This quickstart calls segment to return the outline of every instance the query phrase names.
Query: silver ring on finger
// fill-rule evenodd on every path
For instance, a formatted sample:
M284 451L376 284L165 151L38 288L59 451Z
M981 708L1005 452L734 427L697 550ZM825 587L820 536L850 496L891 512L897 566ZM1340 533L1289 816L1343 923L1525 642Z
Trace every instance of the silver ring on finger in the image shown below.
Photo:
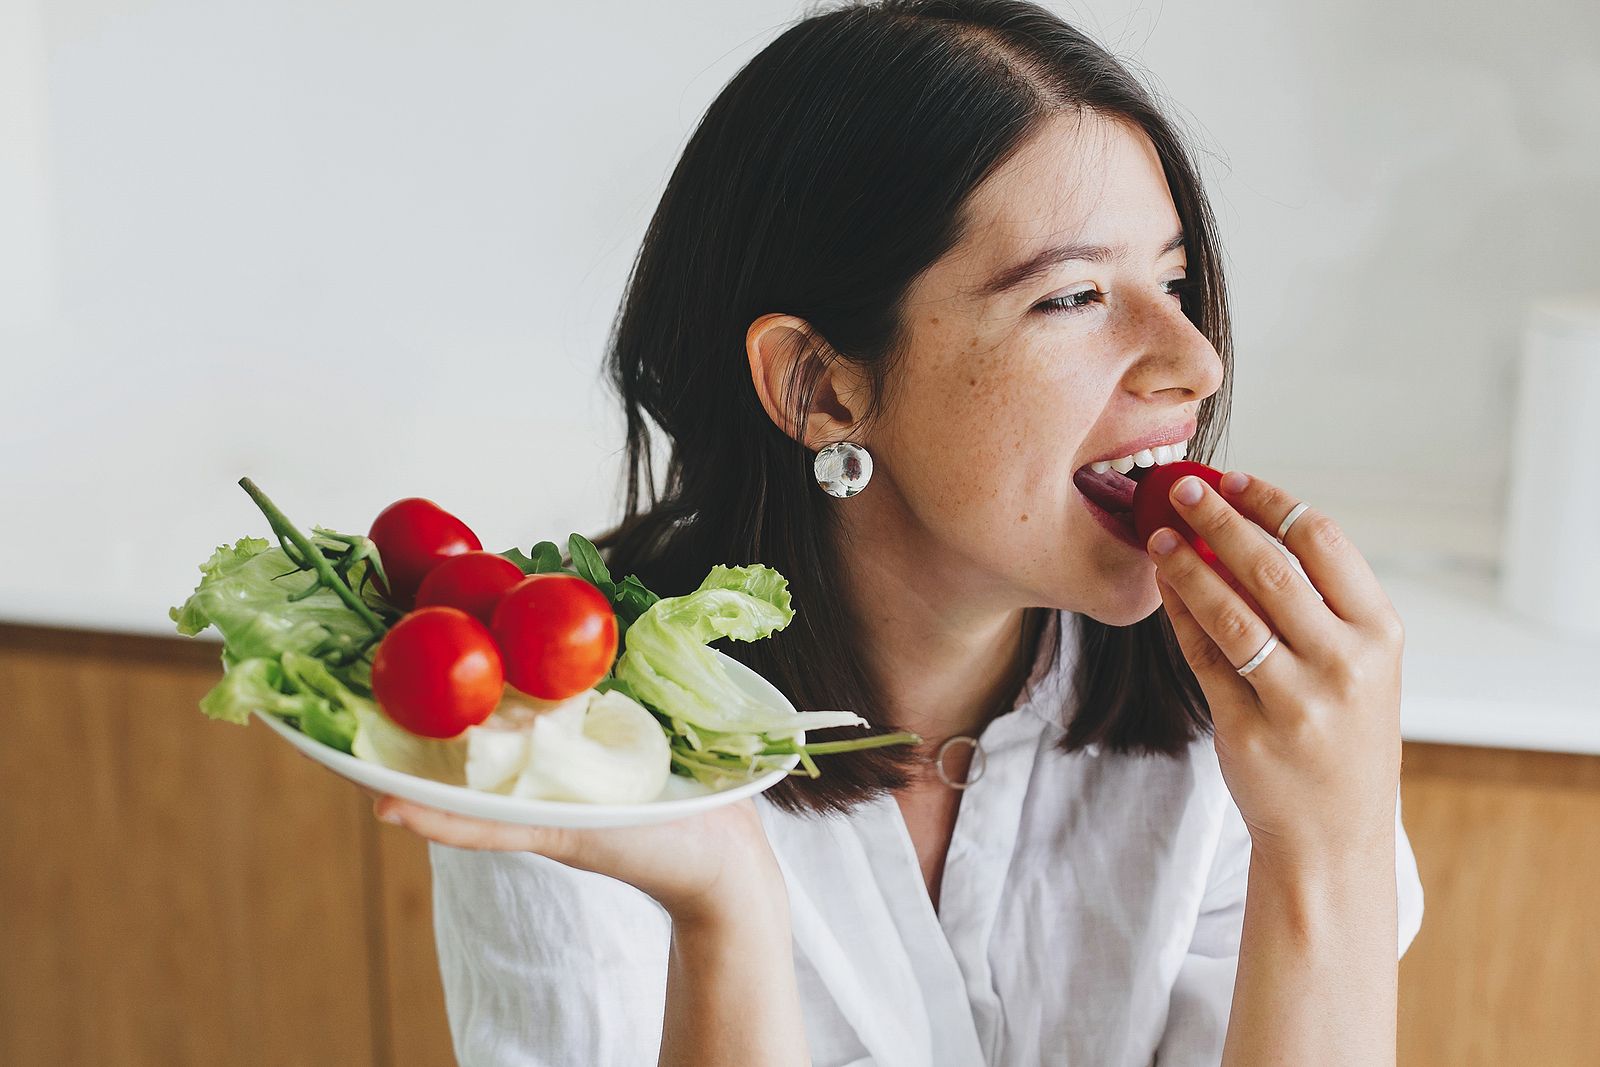
M1236 672L1242 676L1247 675L1266 659L1272 650L1277 647L1279 642L1276 634L1272 634L1257 653L1243 666L1236 668Z
M1278 528L1275 536L1280 542L1285 540L1288 530L1299 517L1308 509L1309 505L1305 501L1296 505L1288 514Z

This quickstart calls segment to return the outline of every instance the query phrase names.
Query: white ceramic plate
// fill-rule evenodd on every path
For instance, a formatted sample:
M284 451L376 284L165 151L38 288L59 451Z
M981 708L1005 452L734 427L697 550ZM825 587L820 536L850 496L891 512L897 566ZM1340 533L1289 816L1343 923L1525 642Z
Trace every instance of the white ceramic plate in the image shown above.
M656 800L640 804L618 805L527 799L442 783L401 772L343 753L304 734L273 715L256 710L255 715L304 754L346 778L380 792L394 795L431 807L473 817L519 824L585 828L624 826L661 822L692 815L760 793L777 784L799 761L798 754L787 758L782 768L717 791L709 791L703 784L675 773L669 774L667 786ZM715 649L731 680L753 698L795 712L792 705L775 686L746 666Z

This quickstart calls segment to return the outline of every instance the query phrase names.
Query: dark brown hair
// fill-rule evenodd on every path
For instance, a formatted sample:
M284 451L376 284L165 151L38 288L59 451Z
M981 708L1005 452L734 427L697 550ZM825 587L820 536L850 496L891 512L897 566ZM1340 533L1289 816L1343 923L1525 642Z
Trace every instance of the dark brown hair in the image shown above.
M1145 87L1106 50L1050 11L1022 0L879 0L822 7L787 29L740 70L710 106L685 148L648 227L609 339L605 371L624 408L628 444L624 516L595 542L617 577L633 572L662 597L694 590L713 564L765 563L789 578L796 616L786 629L757 642L721 641L716 647L772 680L800 710L849 709L874 725L809 732L811 742L887 731L861 651L862 632L832 578L845 551L835 509L852 505L823 492L813 479L813 453L774 424L757 398L746 354L747 327L764 313L780 311L802 318L811 330L785 395L802 427L819 371L829 360L849 360L868 376L874 401L861 425L879 416L904 339L901 299L915 278L962 239L968 195L1055 113L1086 110L1142 128L1159 155L1187 240L1190 286L1183 291L1183 311L1216 348L1225 366L1223 389L1201 403L1190 457L1206 461L1225 426L1232 365L1230 330L1215 222L1185 144ZM1073 692L1077 707L1059 747L1173 755L1210 727L1209 709L1162 609L1134 625L1112 628L1083 615ZM902 745L820 756L821 778L793 775L766 794L787 812L838 813L908 783L913 749ZM664 433L668 446L664 489L658 493L647 418ZM1029 608L1022 632L1035 634L1048 608Z

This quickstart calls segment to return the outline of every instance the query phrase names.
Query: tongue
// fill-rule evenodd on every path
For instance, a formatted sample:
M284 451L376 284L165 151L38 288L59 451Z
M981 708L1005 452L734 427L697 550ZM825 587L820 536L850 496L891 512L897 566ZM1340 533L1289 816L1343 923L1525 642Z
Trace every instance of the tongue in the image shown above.
M1106 511L1113 513L1131 513L1134 492L1136 485L1135 480L1112 469L1101 473L1095 473L1087 466L1074 473L1074 483L1084 495Z

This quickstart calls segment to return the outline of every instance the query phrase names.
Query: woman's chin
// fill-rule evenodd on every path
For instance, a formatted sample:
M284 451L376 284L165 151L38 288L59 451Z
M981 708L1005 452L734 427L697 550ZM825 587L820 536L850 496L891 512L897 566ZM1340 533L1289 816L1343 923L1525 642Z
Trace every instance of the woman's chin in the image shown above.
M1146 573L1118 588L1118 595L1107 598L1095 610L1084 612L1102 624L1115 627L1131 626L1142 621L1161 608L1163 603L1154 579L1153 565Z

